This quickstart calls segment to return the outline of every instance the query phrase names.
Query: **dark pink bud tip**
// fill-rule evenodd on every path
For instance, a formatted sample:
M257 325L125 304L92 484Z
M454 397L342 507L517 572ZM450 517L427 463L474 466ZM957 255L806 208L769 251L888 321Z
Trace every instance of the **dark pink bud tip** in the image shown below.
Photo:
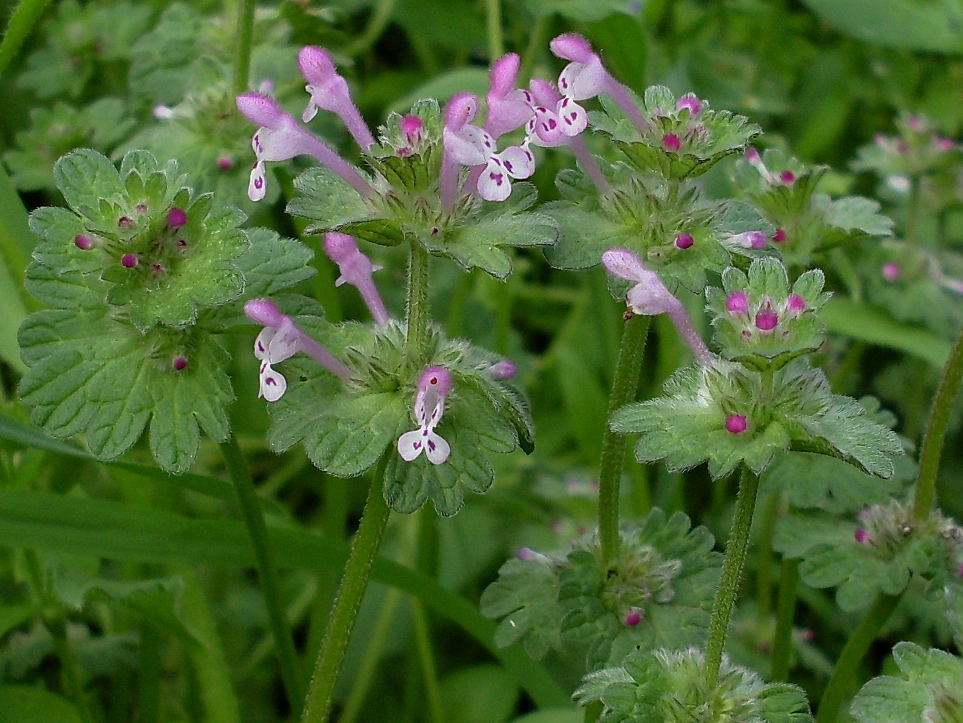
M959 564L957 567L956 572L957 572L957 576L963 578L963 564Z
M121 262L124 267L129 268L135 268L139 263L138 257L134 254L124 254L121 258Z
M779 173L779 178L781 182L788 185L794 183L796 177L793 171L785 170Z
M738 290L729 294L726 300L726 309L733 314L748 314L749 310L749 302L747 293L742 290Z
M694 240L691 234L687 233L681 233L676 236L674 243L680 249L688 249L694 244Z
M681 141L678 135L670 133L663 136L662 141L664 148L671 151L678 151L681 147Z
M83 234L79 234L75 237L74 242L77 247L82 250L86 250L90 249L93 245L93 240L90 236Z
M167 213L167 222L168 226L175 229L183 227L187 222L187 215L183 209L175 207Z
M405 136L409 139L417 138L421 133L424 128L424 124L422 120L419 116L410 114L403 117L399 123L400 129Z
M792 294L787 298L786 303L787 311L794 314L798 314L806 310L807 306L804 298L796 294Z
M176 371L180 371L184 369L188 366L188 361L186 357L179 355L173 358L172 363L172 368Z
M217 168L222 171L226 171L231 169L235 165L232 159L226 156L220 156L217 161Z
M746 431L748 427L747 419L744 415L732 414L726 418L725 427L727 431L733 434L740 434Z
M787 235L784 229L780 228L776 230L776 231L772 237L772 242L781 243L787 240Z
M881 272L884 279L891 282L898 280L901 275L901 268L898 263L890 262L883 265Z
M869 533L865 529L861 528L857 528L854 534L854 538L858 543L863 544L867 544L869 541Z
M641 613L635 610L630 610L625 616L624 621L626 626L634 627L640 624L642 620L642 617Z
M118 227L125 229L127 229L133 226L133 222L132 219L126 216L123 216L118 219Z
M763 309L758 312L755 317L755 326L762 331L771 331L778 325L779 321L778 315L772 310Z

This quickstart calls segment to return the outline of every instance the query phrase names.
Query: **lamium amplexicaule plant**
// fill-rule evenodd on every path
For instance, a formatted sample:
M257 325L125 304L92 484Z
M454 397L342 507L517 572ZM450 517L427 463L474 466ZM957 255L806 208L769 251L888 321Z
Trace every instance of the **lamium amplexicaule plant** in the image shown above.
M417 596L411 622L418 668L399 679L415 702L398 720L455 720L439 684L425 606L463 627L498 659L533 704L519 709L510 695L496 718L552 722L651 723L951 722L963 720L962 659L942 647L963 640L963 529L936 504L937 469L963 372L963 340L951 348L917 454L912 424L898 436L897 419L874 400L833 393L866 346L846 351L825 321L868 297L902 321L929 324L944 337L960 324L960 305L933 308L963 292L946 224L959 203L960 149L920 115L902 115L897 138L882 136L860 151L855 170L882 175L896 226L873 199L850 194L826 166L800 162L746 117L657 84L638 94L614 76L588 38L569 31L522 55L494 53L483 98L477 83L394 110L374 132L353 99L341 53L311 44L291 52L284 22L269 24L271 69L296 62L303 84L250 74L254 4L242 3L235 62L175 63L211 78L210 87L156 102L153 127L128 127L118 99L90 107L92 130L52 168L63 204L38 207L28 217L35 244L23 283L38 304L19 328L20 397L35 428L6 408L0 435L9 442L96 460L115 473L142 476L236 503L242 527L204 539L219 549L182 560L254 564L262 597L255 604L270 636L258 656L273 650L290 720L358 720L361 702L345 693L348 670L369 690L398 599L386 593L366 662L346 655L358 623L379 615L361 610L372 576ZM471 602L431 578L435 520L481 504L499 475L565 474L565 465L534 457L537 419L519 386L539 383L529 322L494 351L448 316L474 284L506 298L532 269L570 285L603 279L612 301L596 305L597 323L621 328L598 458L591 461L594 519L503 533L513 543L532 533L501 567L492 554ZM0 634L37 615L59 657L72 722L129 720L105 705L71 651L70 610L97 602L140 617L140 674L161 673L159 631L176 630L198 665L195 693L210 720L255 720L237 713L214 716L216 692L231 688L211 616L194 576L161 578L149 551L115 557L140 563L133 583L62 571L72 543L106 522L82 518L88 493L77 490L76 530L41 539L56 518L22 516L24 576L38 601ZM327 526L320 537L280 511L272 494L285 479L263 446L287 460L309 459L330 521L364 494L349 551ZM133 63L149 97L171 40L196 23L192 9L169 7ZM645 489L648 476L699 486L706 504L683 509L679 495L639 504L626 516L626 482ZM893 650L889 673L871 679L864 658L887 624L911 631ZM311 566L316 550L326 550L325 571L304 599L292 602L282 569ZM846 641L834 662L813 651L812 617L796 619L803 603ZM7 157L24 190L43 189L47 173L23 147ZM232 403L266 419L256 432L239 433ZM309 607L324 624L323 635L292 628ZM35 55L22 81L43 88L43 55ZM4 485L27 473L12 454L5 457ZM156 695L136 719L163 721ZM248 137L250 178L234 172ZM138 14L127 30L140 37L149 21ZM366 309L362 319L343 318L342 305ZM33 133L44 136L51 119L36 115ZM532 68L561 70L552 80L532 76ZM928 241L927 207L939 223ZM558 168L554 191L542 165ZM245 213L232 207L246 185ZM58 441L80 435L87 449ZM222 469L233 490L207 471Z

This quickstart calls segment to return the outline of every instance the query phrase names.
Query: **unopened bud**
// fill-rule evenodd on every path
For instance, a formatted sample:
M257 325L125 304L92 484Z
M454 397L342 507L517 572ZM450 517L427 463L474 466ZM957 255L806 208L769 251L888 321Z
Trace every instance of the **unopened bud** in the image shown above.
M732 414L727 416L725 423L726 430L733 434L740 434L746 431L748 427L747 419L744 415Z

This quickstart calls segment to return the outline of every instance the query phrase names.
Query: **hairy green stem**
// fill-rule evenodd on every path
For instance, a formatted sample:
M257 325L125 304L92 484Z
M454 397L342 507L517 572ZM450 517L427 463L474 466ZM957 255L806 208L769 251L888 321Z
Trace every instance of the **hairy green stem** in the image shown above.
M541 16L535 21L534 25L530 27L528 35L529 40L522 55L519 71L516 80L519 87L523 87L527 85L531 78L533 67L542 49L546 44L550 21L550 16Z
M485 0L486 21L490 61L494 61L504 55L504 43L502 31L501 0Z
M334 604L309 687L301 723L326 723L332 709L335 687L351 633L356 622L359 609L370 579L374 562L379 550L389 517L389 509L384 497L382 480L386 456L377 467L369 492L367 502L345 567L339 592Z
M625 462L626 437L613 431L607 425L603 435L599 474L599 537L603 558L607 561L614 560L619 550L620 484ZM639 378L649 324L649 316L631 316L625 321L620 349L609 402L607 419L618 409L634 400Z
M737 595L748 546L759 480L759 476L743 465L737 498L732 530L727 545L719 586L715 598L711 615L706 650L706 659L704 673L707 686L711 691L717 683L728 628Z
M426 249L416 240L411 240L410 245L408 282L407 293L407 330L406 345L409 356L420 361L428 330L428 293L429 255Z
M292 710L297 711L303 698L302 677L290 627L287 621L281 597L279 577L275 560L268 538L267 528L248 467L235 437L231 436L220 445L230 478L236 490L240 511L251 541L256 566L264 598L269 624L276 648L282 679Z
M837 719L839 709L845 697L851 692L856 670L864 656L898 603L900 597L880 594L876 598L856 629L849 638L838 659L822 697L816 719L816 723L831 723Z
M955 400L958 395L963 377L963 329L961 329L944 368L938 389L936 393L922 444L918 477L915 493L913 512L914 519L922 520L928 517L935 502L937 473L941 455Z
M239 0L237 7L238 14L234 45L234 67L233 88L235 95L240 94L248 90L250 72L253 37L254 17L256 6L256 0Z
M792 636L797 590L799 575L798 571L799 559L785 559L782 561L776 612L776 625L774 634L771 658L771 670L770 679L774 682L785 682L788 678L792 644Z

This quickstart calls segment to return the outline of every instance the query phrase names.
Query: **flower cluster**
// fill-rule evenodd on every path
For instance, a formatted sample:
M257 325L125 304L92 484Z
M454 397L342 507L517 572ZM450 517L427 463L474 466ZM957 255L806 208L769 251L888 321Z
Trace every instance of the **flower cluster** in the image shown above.
M586 534L573 542L568 550L544 554L523 548L499 570L499 579L484 591L480 608L487 617L502 618L494 638L499 647L521 641L532 657L543 658L549 650L571 644L585 651L589 665L595 667L617 661L636 646L677 648L701 642L708 620L711 595L717 583L721 559L712 549L712 536L704 527L691 528L688 518L680 512L668 518L656 508L637 526L625 526L621 531L619 548L615 559L604 561L596 533Z

